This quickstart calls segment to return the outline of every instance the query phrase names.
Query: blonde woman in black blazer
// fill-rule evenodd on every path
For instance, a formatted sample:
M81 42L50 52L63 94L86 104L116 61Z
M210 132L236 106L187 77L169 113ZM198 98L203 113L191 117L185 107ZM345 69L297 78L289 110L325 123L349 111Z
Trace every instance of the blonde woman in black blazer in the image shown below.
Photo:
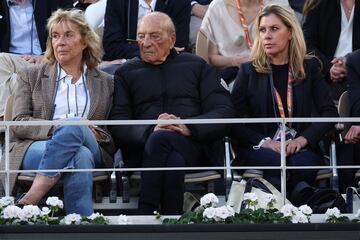
M306 55L306 48L301 28L293 11L288 8L274 5L263 8L255 22L255 40L251 55L252 61L241 65L237 76L231 96L238 117L260 118L273 117L311 117L315 106L319 115L323 117L334 117L338 115L332 103L330 94L320 72L319 64L317 60ZM266 123L264 124L237 124L233 130L233 137L240 142L240 152L238 156L239 164L255 166L280 166L280 142L277 133L279 126L275 123ZM326 132L332 128L333 123L294 123L288 126L286 146L286 157L288 166L308 166L321 164L321 157L314 152L318 142ZM287 186L291 189L300 181L305 181L312 185L315 179L316 170L292 170ZM278 170L265 171L265 176L277 186L280 176ZM284 111L279 110L282 106Z

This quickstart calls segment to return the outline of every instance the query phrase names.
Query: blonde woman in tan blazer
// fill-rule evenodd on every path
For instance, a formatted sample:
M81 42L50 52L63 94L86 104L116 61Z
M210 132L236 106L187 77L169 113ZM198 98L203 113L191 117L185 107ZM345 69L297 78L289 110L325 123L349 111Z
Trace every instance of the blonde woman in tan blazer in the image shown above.
M86 22L82 13L74 10L70 11L58 10L50 17L47 27L49 34L44 64L27 68L19 74L17 88L15 94L13 114L15 121L42 120L71 120L78 119L101 120L107 119L112 103L113 87L113 81L112 77L96 68L101 59L99 39ZM107 131L98 127L90 126L16 126L11 129L16 142L11 148L10 155L10 169L62 169L66 168L87 169L112 166L112 154L114 149L111 138ZM64 196L66 213L77 213L83 215L89 215L93 212L92 205L92 172L74 172L70 173L48 172L38 172L31 188L17 203L22 204L37 204L62 176L64 181ZM12 176L10 187L14 188L16 176Z

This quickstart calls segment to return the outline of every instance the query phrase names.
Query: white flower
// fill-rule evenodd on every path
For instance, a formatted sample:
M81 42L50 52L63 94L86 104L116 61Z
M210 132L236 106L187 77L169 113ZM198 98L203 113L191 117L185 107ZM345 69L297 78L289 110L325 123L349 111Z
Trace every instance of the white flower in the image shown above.
M215 194L211 193L209 193L205 195L200 199L200 202L201 206L205 206L203 207L210 206L216 206L216 205L219 201Z
M294 215L298 212L298 209L292 205L290 204L286 204L281 208L280 212L283 213L284 217L289 217L290 215L290 217Z
M267 194L265 195L264 196L264 201L267 205L268 204L276 199L274 198L273 194Z
M8 206L3 210L2 214L4 219L10 219L17 218L22 219L22 212L21 208L18 207L13 205L9 205L11 206Z
M307 223L309 222L308 218L303 212L299 211L298 211L294 214L296 215L293 215L291 220L293 224L294 223Z
M0 207L6 207L10 205L14 205L14 198L12 197L5 197L7 196L3 197L0 199Z
M360 218L360 209L358 209L357 214L356 213L355 218Z
M308 216L312 214L313 211L312 210L308 205L301 205L299 208L299 209L303 214L308 215Z
M48 214L52 211L47 207L43 207L41 210L41 211L40 215L43 216L49 215Z
M34 218L35 218L41 215L41 211L38 206L31 205L27 205L23 207L22 212L22 219L24 220L28 220Z
M254 202L258 200L258 198L256 194L254 193L245 193L244 195L244 199L245 201L248 200L252 202Z
M273 209L274 207L274 203L275 205L277 201L274 195L273 194L265 193L262 197L257 200L257 202L255 202L260 208L267 209Z
M216 215L216 209L212 207L208 207L210 208L206 208L203 213L203 217L210 219L213 219Z
M81 222L81 216L79 214L71 213L73 214L68 214L62 221L64 224L69 225L74 224L79 225Z
M121 214L120 216L119 214L118 220L118 224L125 225L129 223L130 223L128 217L125 215Z
M331 217L334 217L339 218L340 216L340 212L338 208L336 207L328 209L327 208L326 214L325 212L326 218L327 219Z
M93 213L89 216L87 218L91 220L94 220L99 217L103 217L103 215L97 212L98 213Z
M46 204L51 207L54 207L63 208L63 201L61 200L57 197L48 197L46 201Z
M229 206L221 206L223 207L219 207L215 209L215 220L224 220L231 216L234 216L234 210Z
M229 216L235 216L235 210L233 209L234 208L228 205L226 205L228 212Z

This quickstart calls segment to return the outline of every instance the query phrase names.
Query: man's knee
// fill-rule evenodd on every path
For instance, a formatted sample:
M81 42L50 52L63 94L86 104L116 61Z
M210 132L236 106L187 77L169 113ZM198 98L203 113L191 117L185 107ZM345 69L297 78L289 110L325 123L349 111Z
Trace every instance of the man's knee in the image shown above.
M173 142L176 141L177 137L178 138L184 137L174 132L161 130L160 131L156 131L151 134L148 139L146 143L145 150L147 152L152 151L156 149L159 149L159 147L166 149L168 147L170 147Z

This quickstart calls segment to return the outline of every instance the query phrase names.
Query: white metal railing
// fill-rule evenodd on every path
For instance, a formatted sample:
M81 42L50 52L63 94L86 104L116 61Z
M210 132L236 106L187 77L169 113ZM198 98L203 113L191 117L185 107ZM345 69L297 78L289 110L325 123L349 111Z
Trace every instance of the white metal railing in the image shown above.
M15 170L9 169L9 149L10 139L9 128L13 126L22 126L75 125L145 125L168 124L225 124L248 123L280 123L282 127L281 130L281 162L280 166L230 166L230 169L239 169L243 170L248 169L277 169L281 171L281 191L283 193L283 200L285 203L286 193L286 170L295 169L334 169L334 166L286 166L285 141L285 123L308 122L322 122L345 123L360 122L360 118L277 118L230 118L228 119L190 119L168 120L110 120L92 121L90 120L78 121L4 121L0 122L0 127L4 125L5 131L5 159L1 159L1 161L5 161L5 169L0 169L0 174L5 174L5 194L9 196L9 186L10 174L18 173L37 172L83 172L112 171L148 171L191 170L224 170L229 168L229 166L225 166L185 167L172 167L150 168L120 168L82 169L63 169L41 170ZM345 166L335 166L339 169L360 168L360 165L347 165Z

